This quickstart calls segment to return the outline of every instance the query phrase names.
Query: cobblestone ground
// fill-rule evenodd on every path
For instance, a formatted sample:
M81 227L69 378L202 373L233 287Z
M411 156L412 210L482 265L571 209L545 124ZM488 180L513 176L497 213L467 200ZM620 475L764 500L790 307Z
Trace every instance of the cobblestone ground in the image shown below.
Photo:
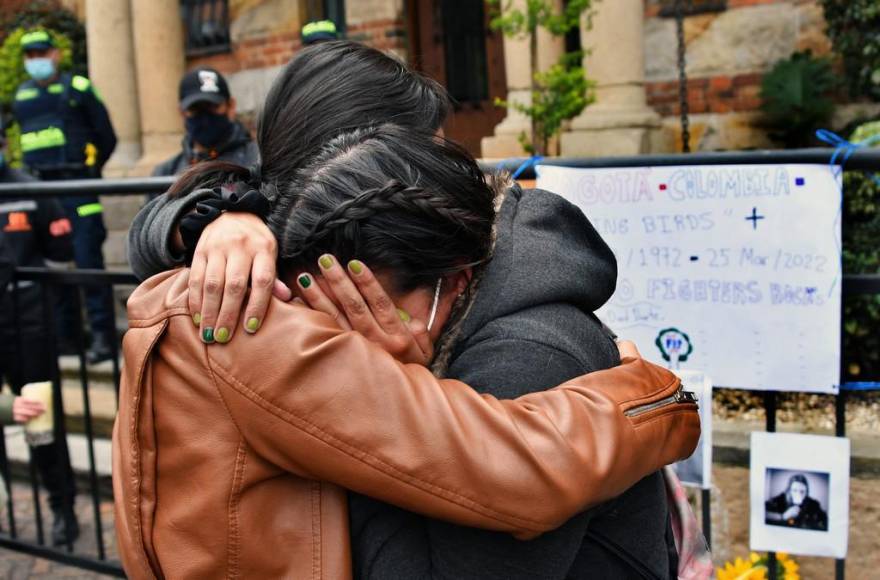
M56 562L0 548L0 579L11 580L36 579L103 579L112 577L60 564ZM13 484L13 499L18 538L27 541L36 541L37 533L33 496L30 486L26 484ZM77 497L76 509L81 529L80 537L73 547L74 553L88 557L97 557L98 553L94 509L89 495L81 494ZM104 500L100 505L100 517L103 528L104 544L108 559L114 560L118 559L115 544L115 535L113 531L113 502ZM46 501L45 494L41 493L41 509L47 543L51 526L51 512ZM3 534L9 534L9 518L4 505L0 510Z

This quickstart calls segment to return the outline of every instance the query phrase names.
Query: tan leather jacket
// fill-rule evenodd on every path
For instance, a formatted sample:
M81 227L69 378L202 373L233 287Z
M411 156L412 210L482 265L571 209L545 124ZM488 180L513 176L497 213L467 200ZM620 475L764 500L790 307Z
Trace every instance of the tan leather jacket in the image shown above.
M255 336L239 333L228 345L205 346L187 311L187 269L155 275L136 290L128 302L130 329L124 339L125 367L113 440L113 479L119 551L126 571L131 578L351 578L346 488L435 518L531 537L554 528L584 508L617 495L648 473L692 453L701 430L695 404L678 402L679 381L667 371L640 360L625 361L619 368L582 377L555 389L504 402L479 394L457 381L436 379L425 367L400 364L357 333L341 331L330 317L297 305L273 301L264 326Z

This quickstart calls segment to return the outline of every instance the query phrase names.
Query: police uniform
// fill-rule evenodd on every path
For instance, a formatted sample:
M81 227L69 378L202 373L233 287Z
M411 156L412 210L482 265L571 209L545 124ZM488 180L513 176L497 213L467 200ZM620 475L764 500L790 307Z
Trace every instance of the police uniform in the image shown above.
M48 340L52 334L48 327L42 286L31 281L19 281L15 292L11 281L0 292L0 377L10 384L17 395L24 384L51 380L57 371L57 363L47 355L52 351ZM70 262L74 257L70 222L58 201L50 198L31 199L2 197L0 201L0 251L12 266L44 267L48 264ZM72 508L76 491L66 442L56 439L54 443L32 447L31 453L49 496L50 505L55 515L53 527L53 544L62 544L78 535L78 525ZM0 183L27 182L35 179L20 171L7 168L0 159Z
M21 148L25 165L35 175L44 180L62 180L100 177L100 170L115 148L117 140L107 111L91 82L86 77L61 73L47 82L39 83L32 79L21 84L14 95L13 114L21 129ZM101 205L96 195L61 198L61 202L73 227L74 258L79 268L104 269L102 245L106 238ZM106 345L115 323L112 305L112 290L108 287L92 287L85 289L86 305L94 338ZM59 311L59 327L63 336L69 333L76 321L75 302L69 298L63 301ZM45 31L34 31L23 36L22 45L25 50L50 48L55 45Z

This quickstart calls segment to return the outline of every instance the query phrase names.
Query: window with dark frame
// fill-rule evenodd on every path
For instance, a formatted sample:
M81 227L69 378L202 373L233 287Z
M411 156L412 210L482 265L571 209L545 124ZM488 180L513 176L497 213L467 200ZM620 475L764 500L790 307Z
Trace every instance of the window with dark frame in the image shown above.
M229 11L228 0L181 0L181 8L186 37L185 48L187 57L211 55L231 51L231 43L229 27Z
M442 5L442 17L445 39L446 87L457 105L468 103L480 103L488 98L489 86L487 64L486 37L488 33L485 20L484 5L483 1L463 0L443 0Z
M727 11L727 0L665 0L660 0L661 9L659 15L662 17L675 17L676 11L676 3L680 1L682 12L685 16L692 16L707 13Z

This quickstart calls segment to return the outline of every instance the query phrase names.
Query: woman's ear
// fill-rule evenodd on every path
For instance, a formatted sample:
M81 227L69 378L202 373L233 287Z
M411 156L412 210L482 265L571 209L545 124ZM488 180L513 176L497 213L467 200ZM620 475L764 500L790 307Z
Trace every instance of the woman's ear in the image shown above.
M466 290L473 276L473 269L469 267L451 276L450 287L454 289L457 295L462 295Z

